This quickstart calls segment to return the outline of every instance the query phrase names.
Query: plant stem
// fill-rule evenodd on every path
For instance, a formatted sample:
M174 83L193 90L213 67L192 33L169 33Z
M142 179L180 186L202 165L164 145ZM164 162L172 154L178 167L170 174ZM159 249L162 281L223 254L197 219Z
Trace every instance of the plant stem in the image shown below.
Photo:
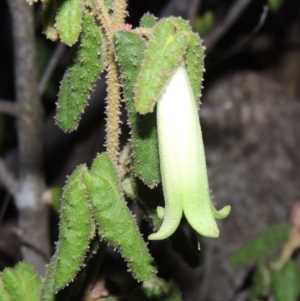
M20 113L17 119L18 131L20 164L19 173L19 189L15 197L16 206L19 212L19 224L25 235L30 238L32 245L38 246L43 253L49 256L50 252L49 237L48 210L47 205L41 202L41 196L45 188L44 178L42 168L43 152L42 140L43 110L38 91L37 72L34 33L33 9L25 0L8 0L12 17L14 49L14 57L15 79L16 98ZM45 259L38 253L34 250L24 246L22 249L24 260L32 264L39 274L43 275L45 271Z
M107 152L111 159L116 168L117 167L119 155L120 118L120 88L117 65L115 60L114 51L113 41L112 40L114 31L116 28L114 24L114 30L112 29L113 25L107 10L104 4L103 0L98 0L97 2L100 13L99 19L100 19L105 31L106 36L109 49L108 61L107 74L107 96L106 113L107 117L106 130L106 142Z

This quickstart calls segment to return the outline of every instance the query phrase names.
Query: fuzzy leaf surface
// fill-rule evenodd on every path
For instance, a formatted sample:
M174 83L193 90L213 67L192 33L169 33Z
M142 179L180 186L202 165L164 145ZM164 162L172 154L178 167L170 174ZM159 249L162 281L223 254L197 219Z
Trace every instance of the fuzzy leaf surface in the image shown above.
M82 114L87 104L87 100L89 97L96 80L102 71L103 71L106 57L106 46L103 33L101 33L94 20L93 17L88 14L84 14L83 19L83 30L80 37L74 65L67 70L62 81L58 98L56 121L59 127L60 127L66 132L71 132L77 128Z
M149 13L145 13L142 17L140 21L140 27L150 28L154 27L154 26L156 23L157 18L153 15Z
M17 265L14 269L10 268L5 269L1 275L0 273L0 300L25 301L39 301L39 292L41 284L41 280L37 275L33 268L29 263L22 262Z
M109 243L116 247L127 262L131 272L136 279L143 281L152 278L157 271L153 265L153 261L137 227L136 223L125 202L120 188L117 174L113 165L107 154L100 154L94 161L92 167L91 172L85 174L84 179L88 192L89 198L98 227L99 235Z
M144 56L144 52L146 47L145 42L140 36L134 33L126 31L119 31L114 36L114 42L116 54L121 73L121 79L129 117L129 123L131 130L131 134L133 149L133 164L134 174L140 178L144 183L150 187L157 185L160 181L158 142L156 123L156 114L154 113L143 116L136 112L134 100L134 90L140 69Z
M82 17L83 9L83 0L65 0L61 5L58 11L56 19L56 26L58 30L61 40L66 44L70 46L74 45L78 40L81 30Z
M87 172L87 168L84 166L79 166L70 177L65 185L61 207L59 239L56 252L52 259L47 271L47 275L42 292L43 300L52 300L51 294L61 289L74 279L75 276L84 261L86 253L88 249L89 243L93 236L94 224L91 214L87 198L86 189L83 183L83 174Z
M141 114L153 112L156 103L162 94L163 90L176 68L180 65L184 63L183 57L187 48L188 42L188 34L181 32L177 33L172 23L166 19L157 23L153 30L153 34L149 42L138 78L137 85L136 83L135 98L136 110Z
M198 34L192 32L192 30L188 22L180 18L171 17L169 19L172 24L176 27L178 31L183 32L189 35L189 41L186 52L185 57L185 63L187 71L197 105L199 105L200 100L204 68L204 48L201 40Z
M0 274L0 301L12 301L11 297L10 296L6 289L2 278L3 278L3 276L1 272Z

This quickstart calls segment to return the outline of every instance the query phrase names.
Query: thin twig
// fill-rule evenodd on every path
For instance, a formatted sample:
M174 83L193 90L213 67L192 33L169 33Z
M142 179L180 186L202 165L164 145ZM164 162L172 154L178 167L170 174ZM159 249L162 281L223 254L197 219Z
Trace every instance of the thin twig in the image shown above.
M15 103L7 100L1 99L0 100L0 113L8 114L15 117L18 115L18 105Z
M252 0L236 0L227 14L224 20L214 28L211 32L204 40L204 44L206 47L208 53L215 45L224 35L237 20L240 17Z
M62 43L59 43L56 47L46 68L39 83L38 89L41 96L45 91L46 87L54 71L62 56L63 55L66 48L66 45Z
M10 170L2 159L0 159L0 181L9 192L11 194L15 196L18 192L19 188L19 184L17 179L13 172Z

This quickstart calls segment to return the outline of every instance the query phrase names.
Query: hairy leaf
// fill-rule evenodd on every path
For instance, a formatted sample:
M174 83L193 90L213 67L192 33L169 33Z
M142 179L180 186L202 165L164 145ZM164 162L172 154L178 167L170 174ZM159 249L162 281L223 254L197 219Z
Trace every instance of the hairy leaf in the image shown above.
M230 265L237 266L245 264L253 260L259 259L286 241L288 237L291 224L289 223L282 223L282 224L271 227L261 233L260 234L244 244L243 246L236 251L230 255L229 259Z
M3 274L1 272L0 274L0 301L12 301L12 300L9 294L6 289L2 278L3 278Z
M184 64L183 57L188 45L188 34L181 32L176 33L174 26L167 20L162 20L154 27L152 36L149 42L144 58L140 73L139 74L135 92L135 102L137 111L141 114L153 112L155 104L162 94L164 88L178 65Z
M185 57L185 62L187 71L192 88L197 104L199 104L201 95L200 93L202 86L204 67L204 47L200 38L198 34L192 32L192 30L188 22L180 18L171 17L169 19L172 24L180 31L189 34L189 41L186 52Z
M141 27L150 28L154 27L154 26L156 23L157 18L153 15L149 13L145 13L142 17L140 21L140 25Z
M140 234L134 219L124 201L119 184L117 174L113 165L107 154L100 154L94 161L91 172L85 173L84 178L90 200L98 227L99 235L105 239L109 243L118 249L127 262L130 270L135 278L142 281L152 278L155 274L156 270L153 265L153 260Z
M82 16L83 10L83 0L65 0L60 7L57 14L56 21L56 26L58 30L61 40L67 45L71 46L77 42L81 31Z
M51 293L55 292L61 289L74 279L75 276L84 261L89 244L94 235L94 223L91 214L87 198L86 189L83 183L83 174L87 172L87 168L84 166L79 166L73 173L68 180L64 189L63 198L61 206L60 227L59 240L56 251L47 270L47 275L42 292L43 300L51 300Z
M0 283L0 300L25 301L39 301L39 292L41 284L41 280L37 275L33 268L30 264L24 262L20 262L14 269L8 268L4 270L1 276Z
M126 101L129 118L129 124L131 129L131 133L133 149L133 167L135 175L139 177L145 184L151 187L157 185L160 181L158 142L156 124L156 114L154 113L143 116L137 113L135 109L134 96L134 88L136 84L142 61L143 61L145 48L145 43L141 37L131 32L125 31L120 31L114 35L114 42L117 60L120 68L122 85L124 90L124 94Z
M66 132L70 132L77 128L82 114L86 105L94 84L96 80L104 68L106 56L106 45L103 34L96 25L94 19L88 14L83 15L83 30L80 39L76 55L75 63L71 68L67 70L62 81L59 94L59 98L57 106L58 111L56 118L57 124Z

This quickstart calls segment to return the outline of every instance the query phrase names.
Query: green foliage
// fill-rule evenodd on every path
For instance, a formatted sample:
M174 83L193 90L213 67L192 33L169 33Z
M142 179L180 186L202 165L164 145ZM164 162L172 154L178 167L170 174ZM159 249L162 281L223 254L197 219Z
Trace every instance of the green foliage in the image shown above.
M44 300L52 300L52 294L66 286L71 281L72 281L83 263L85 254L88 248L90 240L94 235L93 221L87 199L86 189L83 183L83 175L88 169L84 166L79 166L73 173L65 185L61 207L61 216L59 240L56 252L52 259L47 271L47 276L43 288L42 296Z
M232 266L237 266L245 264L253 260L257 260L271 251L282 244L288 237L291 224L286 222L269 228L261 233L259 235L247 242L239 249L229 256L229 261Z
M59 126L66 132L70 132L77 128L79 121L84 109L87 104L87 100L90 94L94 84L99 75L102 71L104 69L107 51L103 33L100 31L92 17L88 14L84 14L82 26L83 30L80 38L74 65L65 73L61 86L59 94L59 98L57 108L58 109L56 119Z
M159 278L154 278L149 281L144 282L140 288L136 290L133 297L133 301L142 301L140 300L147 301L181 301L181 294L177 286L172 282L167 282Z
M32 266L24 262L20 262L14 269L6 268L0 275L0 301L39 301L39 292L41 284L41 281L36 274Z
M188 23L184 20L180 18L170 18L170 21L180 30L185 33L189 35L189 41L186 52L185 57L185 62L187 71L197 105L199 105L200 99L200 92L202 87L202 83L204 70L204 48L201 40L198 34L193 33Z
M131 134L133 150L133 166L134 174L140 178L144 183L151 187L157 185L160 181L158 143L156 123L156 114L154 113L142 116L136 112L134 100L134 88L136 84L141 64L143 60L146 46L144 40L136 34L126 31L120 31L114 35L114 42L116 54L120 68L122 85L124 90L129 117L129 123L131 130Z
M147 47L139 76L136 84L135 97L136 110L141 114L153 112L154 107L170 77L175 70L176 67L183 63L183 56L186 50L188 42L188 36L182 32L176 33L173 25L167 20L162 20L154 27L152 36Z
M81 31L82 16L83 10L83 0L64 0L59 8L56 18L56 27L59 33L61 40L67 45L71 46L77 42Z
M149 13L147 13L143 15L140 21L140 25L141 27L150 28L154 27L154 26L156 23L157 18L151 14Z
M98 227L99 235L119 250L121 254L127 262L130 270L135 278L142 281L150 279L155 275L156 270L153 265L153 261L143 240L139 232L135 222L129 210L124 201L120 187L118 177L114 167L107 154L100 154L95 160L89 173L85 173L84 180L88 190L88 193Z
M276 301L297 301L300 295L300 274L299 269L296 263L290 260L284 266L281 270L271 270L272 289L274 293Z
M268 0L268 3L271 9L276 12L277 11L280 9L284 2L284 0Z

